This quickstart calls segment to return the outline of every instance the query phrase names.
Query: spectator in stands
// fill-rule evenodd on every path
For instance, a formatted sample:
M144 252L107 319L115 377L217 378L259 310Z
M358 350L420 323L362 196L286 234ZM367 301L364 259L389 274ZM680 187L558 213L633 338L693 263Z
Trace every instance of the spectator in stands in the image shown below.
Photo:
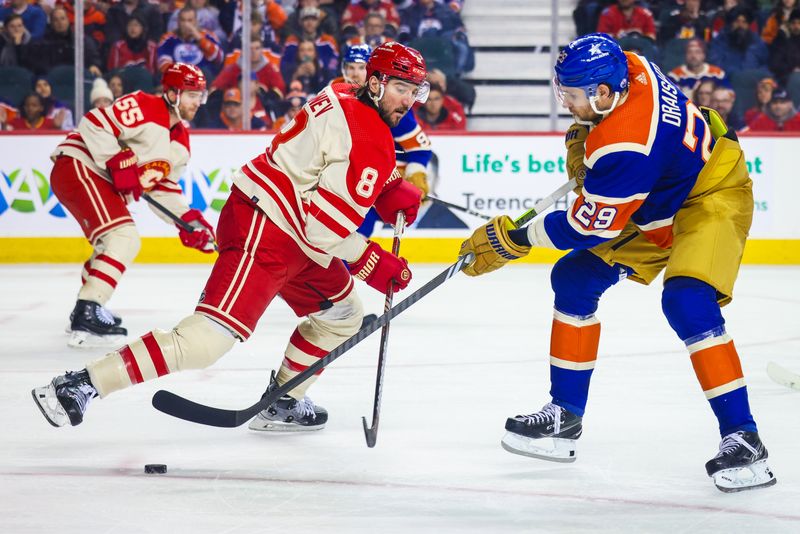
M335 38L331 35L322 33L320 29L320 9L308 7L301 10L300 17L302 32L300 37L292 35L287 38L281 63L281 70L286 78L286 73L293 73L298 65L295 60L299 43L306 40L313 42L316 49L316 55L323 68L323 74L326 79L335 77L339 67L339 54Z
M93 86L90 95L90 101L92 108L104 108L109 106L113 103L114 99L113 93L106 82L103 78L96 78L93 82Z
M301 91L290 91L285 100L286 112L274 122L272 130L276 132L281 130L283 126L292 120L300 110L307 100L307 94Z
M363 22L367 14L371 12L377 12L382 15L387 25L386 30L390 38L396 36L401 25L401 18L397 10L392 2L385 0L360 0L349 4L342 15L340 23L342 37L345 41L357 36L363 31ZM423 0L416 0L419 2Z
M448 93L448 89L447 78L444 72L437 68L429 69L428 76L428 80L431 85L437 85L443 90L443 106L449 111L447 112L455 113L463 117L466 116L463 105L455 98Z
M241 91L238 87L233 87L225 90L223 99L222 107L218 117L213 118L208 128L221 129L225 129L231 131L241 131L242 127L243 109ZM267 130L266 124L259 117L251 116L251 130Z
M745 123L748 124L760 113L766 113L773 91L777 88L777 84L773 78L766 77L760 80L759 81L756 86L756 104L744 113L744 119Z
M21 64L23 56L31 39L30 33L24 25L23 18L19 15L13 13L5 18L4 25L0 34L0 66L17 66Z
M145 0L121 0L120 2L112 3L106 14L107 20L105 30L107 42L112 43L123 39L126 33L128 21L134 14L138 14L144 21L148 40L158 43L161 39L164 32L164 23L159 8Z
M197 21L197 12L193 7L186 5L179 11L178 20L178 26L175 33L170 32L164 35L158 47L157 60L159 71L164 72L172 63L179 62L195 65L207 72L216 73L222 65L224 58L224 54L216 37L207 31L199 29Z
M788 93L785 89L779 87L774 90L766 112L758 114L748 125L751 131L755 132L776 131L800 131L800 117Z
M797 6L797 0L775 0L773 9L765 22L761 35L762 39L767 45L771 45L776 38L782 33L788 35L789 33L789 19L792 12Z
M62 65L74 65L74 37L71 25L66 11L63 7L57 6L50 13L50 26L40 41L32 42L26 54L25 66L37 74L44 74L48 72L54 67ZM84 39L84 56L85 66L93 76L100 76L102 62L100 52L94 39L87 35Z
M198 29L205 30L215 35L219 43L225 42L227 37L220 24L219 19L219 10L215 7L208 5L208 0L190 0L186 3L195 9L197 17L197 25ZM179 10L172 13L167 25L167 31L175 33L178 25L178 18Z
M9 123L15 119L18 114L18 110L6 101L0 99L0 131L10 129Z
M715 109L725 121L728 127L738 132L745 130L747 126L741 115L734 111L734 106L736 98L735 92L731 89L726 87L718 87L712 92L711 103L711 108Z
M617 0L617 4L608 7L602 11L598 23L597 31L609 34L617 39L633 34L637 34L655 41L656 37L656 30L654 17L648 9L635 5L635 0Z
M277 35L281 32L287 20L287 15L283 8L278 1L272 0L251 0L252 11L259 13L265 22L265 26L269 26ZM220 12L220 24L227 35L232 35L239 31L242 26L242 0L222 0L217 2Z
M146 22L141 13L135 13L128 19L125 38L113 43L108 53L107 68L110 71L131 66L140 65L153 74L157 71L156 55L157 51L157 44L147 38L147 29Z
M701 106L710 107L713 92L716 87L716 82L710 78L699 83L692 96L692 100L696 105Z
M352 38L347 41L347 46L352 46L362 44L367 44L373 49L382 44L391 40L385 35L386 27L386 22L382 14L375 12L370 12L365 18L363 22L363 34Z
M112 93L113 99L115 100L119 98L126 93L123 79L117 74L113 74L108 80L108 86Z
M66 104L56 99L52 92L52 87L49 81L43 76L39 76L34 81L34 91L42 97L45 110L45 116L52 120L55 128L63 130L72 130L75 126L72 112Z
M737 7L730 10L727 14L727 25L720 34L711 41L709 48L709 62L718 65L729 75L734 72L767 67L768 50L765 44L758 34L750 29L753 18L752 12L745 8Z
M251 14L251 35L256 35L260 37L264 52L268 54L270 62L278 68L280 68L280 63L283 47L278 41L277 35L271 26L265 24L262 15L255 9ZM238 61L238 55L241 51L242 28L239 28L234 34L228 42L228 50L232 52L225 57L224 63L226 66L231 63Z
M416 0L415 4L403 10L401 18L403 22L398 39L403 42L424 37L433 37L448 41L452 48L455 58L455 73L459 75L474 69L474 55L469 44L460 15L445 5L437 3L433 0Z
M687 43L685 53L685 63L669 72L668 75L682 91L687 97L691 98L693 93L701 81L709 79L713 80L719 85L729 85L725 71L716 65L712 65L706 62L706 44L700 39L692 39Z
M735 8L740 7L751 9L752 13L754 9L758 9L756 5L751 5L753 2L738 0L723 0L721 8L717 9L712 18L711 27L712 39L718 36L723 30L727 23L727 16L730 11ZM751 31L758 32L759 30L758 26L755 20L750 25Z
M788 84L789 77L800 69L800 9L794 9L788 17L788 34L781 31L773 42L770 52L769 65L770 69L776 76L778 82L784 86Z
M105 13L94 4L96 3L89 0L84 2L84 13L83 18L84 30L84 34L92 37L101 49L106 42L106 36L104 32L107 21ZM75 20L74 7L74 0L69 1L58 1L57 5L66 9L70 24L74 27Z
M310 7L316 8L320 10L320 20L319 29L323 33L335 36L339 34L338 14L331 5L320 5L320 0L298 0L296 10L289 16L282 30L284 42L290 35L301 36L302 32L300 14L303 8Z
M8 6L0 7L0 20L5 20L10 14L16 14L21 16L25 27L31 35L31 39L35 41L41 39L45 32L47 25L47 16L45 12L39 5L27 2L29 0L9 0Z
M328 73L321 63L317 54L317 49L314 42L309 40L302 40L294 49L294 57L288 58L288 49L282 60L282 73L286 82L298 81L302 86L302 91L310 95L315 95L325 87L329 81L335 77L335 73Z
M278 101L282 100L285 93L285 84L280 72L269 60L269 56L263 49L260 37L252 33L250 46L251 60L251 71L255 77L259 88L266 93L274 93L272 100ZM241 55L237 62L224 67L211 86L211 90L225 90L239 87L241 83L242 72L241 63Z
M9 122L8 129L13 130L52 130L57 129L52 119L45 117L45 106L42 97L36 93L30 93L24 98L21 106L19 115Z
M416 116L421 127L427 134L433 131L462 131L466 130L466 118L462 115L448 111L444 106L444 92L439 85L431 84L427 101L415 111Z
M603 9L608 6L615 3L615 0L579 0L577 5L572 14L578 36L582 36L596 31L598 24L600 15Z
M711 33L711 22L706 13L701 10L701 0L685 0L682 6L675 4L672 9L665 10L662 14L659 36L660 43L664 44L672 39L694 39L709 40Z

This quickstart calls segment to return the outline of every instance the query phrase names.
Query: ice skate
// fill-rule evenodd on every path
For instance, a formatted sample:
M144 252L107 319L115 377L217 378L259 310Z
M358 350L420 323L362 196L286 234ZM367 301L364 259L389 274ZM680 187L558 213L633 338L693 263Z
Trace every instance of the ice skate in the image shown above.
M362 320L362 323L360 328L362 329L370 323L376 320L377 320L378 316L375 314L365 314Z
M103 306L105 310L112 318L114 322L114 326L120 326L122 323L122 318L111 310ZM66 334L70 334L73 332L72 327L72 323L76 314L74 308L69 317L69 321L64 330Z
M71 329L72 331L68 346L76 348L102 347L122 344L127 336L127 330L117 325L115 318L106 308L95 302L84 300L78 300L72 314Z
M767 464L768 452L756 432L738 431L724 437L720 444L718 454L712 459L706 463L706 470L719 490L727 493L766 487L776 484L777 480Z
M552 403L548 403L538 412L528 415L520 415L507 419L505 427L507 432L501 441L502 447L509 452L516 454L557 462L574 462L576 458L576 448L575 443L582 433L582 418Z
M68 372L53 379L50 384L32 390L33 399L43 415L52 426L61 427L68 424L75 426L81 423L85 412L91 399L97 396L97 392L91 383L88 372L85 370L77 372Z
M327 421L328 413L324 408L315 405L312 400L305 396L301 401L284 394L274 404L257 414L249 424L247 428L257 431L290 432L321 430ZM268 394L278 386L273 370L272 381L264 395Z

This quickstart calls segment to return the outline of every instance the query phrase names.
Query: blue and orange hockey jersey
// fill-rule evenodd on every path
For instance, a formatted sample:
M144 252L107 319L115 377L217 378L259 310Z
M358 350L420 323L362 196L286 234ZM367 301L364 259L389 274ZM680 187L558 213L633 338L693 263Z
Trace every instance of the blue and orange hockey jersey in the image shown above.
M585 143L586 151L584 161L587 171L582 192L567 211L556 211L547 215L543 222L545 232L556 249L586 249L618 236L630 219L650 241L664 248L671 246L673 219L695 184L699 173L710 156L714 141L711 132L700 111L654 64L635 54L625 53L628 59L630 87L627 99L590 131Z

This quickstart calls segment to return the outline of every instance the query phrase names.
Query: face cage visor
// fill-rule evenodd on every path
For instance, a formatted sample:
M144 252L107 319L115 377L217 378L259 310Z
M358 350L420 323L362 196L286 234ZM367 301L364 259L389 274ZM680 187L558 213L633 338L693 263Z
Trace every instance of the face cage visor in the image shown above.
M614 97L611 107L607 110L602 111L597 108L597 93L598 83L583 87L572 87L562 86L559 82L557 77L552 78L552 86L555 97L560 104L567 110L570 105L576 107L582 107L588 104L594 113L604 117L613 111L619 102L621 96L621 92L614 92ZM579 124L590 125L594 123L590 121L585 121L574 117Z
M418 85L414 84L414 82L397 77L393 77L393 78L410 85L415 88L411 89L407 89L395 88L394 90L399 93L400 96L405 97L408 92L415 92L414 97L415 102L423 104L427 101L430 91L430 85L427 80ZM376 102L381 100L384 94L386 84L392 78L382 74L380 77L380 92L377 97Z

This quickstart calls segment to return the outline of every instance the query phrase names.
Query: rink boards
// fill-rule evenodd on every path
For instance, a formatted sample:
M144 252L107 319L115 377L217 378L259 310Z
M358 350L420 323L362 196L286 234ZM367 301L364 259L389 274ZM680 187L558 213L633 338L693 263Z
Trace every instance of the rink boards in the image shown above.
M488 215L505 213L515 216L529 209L537 199L550 193L565 181L563 136L559 134L507 133L477 133L431 136L435 157L431 167L432 195ZM76 223L55 198L49 186L50 154L64 136L48 135L0 134L0 262L83 262L91 251ZM800 136L743 136L742 140L754 185L754 222L743 262L758 264L800 264L800 231L795 206L800 194L795 155L800 153ZM201 211L214 224L228 195L232 171L264 150L272 136L260 133L230 134L192 132L192 159L181 181L191 206ZM448 262L454 260L461 242L482 220L459 211L431 205L423 207L419 220L405 235L402 254L412 262ZM137 261L147 263L196 263L213 261L213 256L182 248L175 228L159 220L142 201L129 206L144 242ZM536 263L553 262L562 252L536 249L525 261ZM391 232L380 228L375 234L385 239ZM555 207L563 209L573 197L568 197Z

